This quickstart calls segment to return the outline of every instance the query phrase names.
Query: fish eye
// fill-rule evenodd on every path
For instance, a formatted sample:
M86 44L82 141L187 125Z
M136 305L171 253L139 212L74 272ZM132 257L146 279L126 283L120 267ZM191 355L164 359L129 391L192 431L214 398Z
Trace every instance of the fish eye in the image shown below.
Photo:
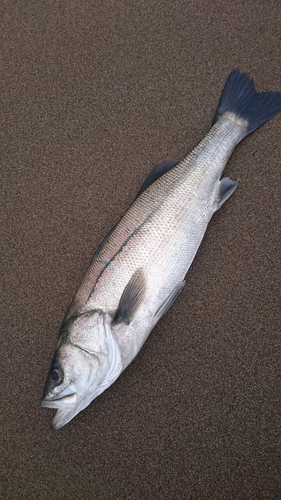
M55 368L51 371L50 375L50 379L52 383L57 384L61 382L63 378L63 374L61 369Z

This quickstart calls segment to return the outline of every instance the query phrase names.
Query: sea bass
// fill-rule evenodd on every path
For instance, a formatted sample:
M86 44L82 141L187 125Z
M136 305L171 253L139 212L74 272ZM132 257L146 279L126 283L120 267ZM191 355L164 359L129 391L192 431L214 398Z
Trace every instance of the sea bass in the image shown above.
M51 425L57 430L68 422L94 399L111 385L136 356L153 328L174 302L185 284L184 278L194 258L212 216L233 193L239 183L227 177L220 179L226 164L236 145L245 137L281 111L281 92L257 93L252 80L235 68L226 81L210 131L192 152L181 161L171 161L158 165L146 179L135 200L121 219L111 230L94 254L92 261L63 321L50 370L45 385L42 406L57 409Z

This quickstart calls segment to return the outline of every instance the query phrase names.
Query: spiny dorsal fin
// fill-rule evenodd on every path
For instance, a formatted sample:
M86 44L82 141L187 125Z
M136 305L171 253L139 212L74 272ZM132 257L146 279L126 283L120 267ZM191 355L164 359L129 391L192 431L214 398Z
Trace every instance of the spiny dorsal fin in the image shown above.
M142 194L150 185L167 172L174 167L179 163L179 160L172 160L170 161L158 164L149 174L143 183L136 197L136 198Z
M167 172L178 164L180 160L173 160L158 164L149 174L143 183L136 197L140 196L150 185ZM93 256L90 264L92 264L95 259L102 249L117 226L119 221L117 221L105 237L98 247Z
M144 273L141 268L137 269L126 286L122 294L117 308L112 321L112 325L123 322L127 325L131 322L135 314L143 299L145 292L146 285L146 281Z

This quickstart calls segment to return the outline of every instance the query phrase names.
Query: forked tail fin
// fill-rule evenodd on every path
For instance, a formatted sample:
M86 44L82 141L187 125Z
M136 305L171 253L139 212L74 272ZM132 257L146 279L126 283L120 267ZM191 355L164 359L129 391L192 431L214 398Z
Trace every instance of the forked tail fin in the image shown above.
M240 140L241 140L249 134L272 118L281 110L281 92L256 92L253 80L247 75L235 68L230 74L225 84L214 119L213 124L226 112L231 112L248 122L248 127Z

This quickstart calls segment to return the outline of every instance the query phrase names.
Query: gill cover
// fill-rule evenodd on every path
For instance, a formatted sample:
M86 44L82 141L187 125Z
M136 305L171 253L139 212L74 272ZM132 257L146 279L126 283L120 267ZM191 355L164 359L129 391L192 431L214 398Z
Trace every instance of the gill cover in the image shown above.
M57 412L52 423L54 430L63 426L115 381L122 370L121 358L119 349L110 327L110 318L106 315L99 311L90 311L79 316L71 318L61 329L56 352L46 382L41 405L45 407L56 408Z

